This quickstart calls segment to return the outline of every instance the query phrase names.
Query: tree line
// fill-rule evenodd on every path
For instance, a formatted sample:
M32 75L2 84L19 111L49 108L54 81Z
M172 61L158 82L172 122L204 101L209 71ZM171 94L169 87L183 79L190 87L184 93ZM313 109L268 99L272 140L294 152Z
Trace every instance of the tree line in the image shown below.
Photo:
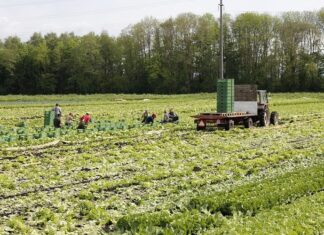
M123 30L119 36L113 37L104 32L99 35L92 33L82 36L69 33L58 35L54 33L43 35L35 32L26 43L14 35L0 42L0 94L14 94L117 93L182 93L211 92L216 90L216 82L219 72L219 22L212 14L198 15L187 13L162 21L152 18L146 18L140 22ZM237 84L256 83L260 88L272 91L324 91L324 9L314 12L289 12L276 16L254 13L243 13L234 18L228 15L224 17L224 50L225 78L235 78Z

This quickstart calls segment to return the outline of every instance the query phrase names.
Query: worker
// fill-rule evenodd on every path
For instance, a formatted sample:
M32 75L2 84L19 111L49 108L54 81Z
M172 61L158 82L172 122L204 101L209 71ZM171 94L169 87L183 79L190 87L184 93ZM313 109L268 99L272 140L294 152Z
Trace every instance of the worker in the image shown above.
M158 116L154 113L152 115L147 117L145 121L145 124L153 124L154 123L154 119Z
M142 123L145 123L147 118L148 118L149 114L148 116L148 112L146 109L142 115Z
M54 127L57 128L61 128L61 116L59 113L56 117L55 115L54 122Z
M177 122L179 119L178 115L172 110L174 109L170 109L169 114L169 122Z
M55 107L51 110L55 113L55 117L62 116L62 110L58 103L56 103Z
M78 129L86 129L86 128L91 121L91 116L89 112L88 112L80 118L80 120L79 124Z
M163 119L161 122L162 123L168 123L170 119L169 116L169 114L165 109Z
M65 124L67 127L71 127L73 123L74 117L73 113L69 113L66 117Z

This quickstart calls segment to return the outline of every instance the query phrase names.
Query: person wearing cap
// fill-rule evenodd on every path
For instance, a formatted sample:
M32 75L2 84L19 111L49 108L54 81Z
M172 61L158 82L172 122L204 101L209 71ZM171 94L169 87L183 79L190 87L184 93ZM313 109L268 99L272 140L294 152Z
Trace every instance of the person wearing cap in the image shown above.
M80 118L80 122L78 128L79 129L85 129L87 126L91 121L91 116L89 112L88 112Z
M61 117L62 115L62 110L58 103L56 103L55 107L51 110L55 113L55 117Z
M158 116L154 113L152 115L147 117L145 121L145 124L153 124L154 123L154 119Z

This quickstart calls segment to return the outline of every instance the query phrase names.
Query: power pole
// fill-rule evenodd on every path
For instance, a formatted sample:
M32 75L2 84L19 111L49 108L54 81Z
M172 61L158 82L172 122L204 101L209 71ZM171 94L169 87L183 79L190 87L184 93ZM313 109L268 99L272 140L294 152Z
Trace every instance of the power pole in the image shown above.
M223 43L224 45L223 28L223 0L220 0L220 5L219 3L220 9L220 41L220 63L219 61L220 70L219 79L224 79L224 64L223 60L224 54L224 48Z

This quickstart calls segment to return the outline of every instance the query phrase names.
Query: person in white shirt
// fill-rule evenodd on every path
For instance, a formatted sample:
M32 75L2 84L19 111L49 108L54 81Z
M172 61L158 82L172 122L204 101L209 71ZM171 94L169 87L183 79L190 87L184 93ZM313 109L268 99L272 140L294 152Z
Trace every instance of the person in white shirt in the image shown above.
M59 117L62 116L62 110L58 103L57 103L53 109L51 110L55 113L55 117Z

